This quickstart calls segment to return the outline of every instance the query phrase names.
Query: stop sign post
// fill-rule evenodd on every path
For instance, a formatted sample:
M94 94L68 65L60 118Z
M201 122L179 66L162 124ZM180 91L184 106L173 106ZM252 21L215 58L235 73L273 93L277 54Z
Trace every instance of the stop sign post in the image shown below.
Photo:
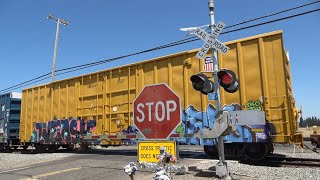
M176 128L181 122L181 105L179 96L166 84L162 83L163 84L157 84L145 86L144 88L136 98L133 104L133 114L134 124L143 136L147 139L167 139L170 135Z

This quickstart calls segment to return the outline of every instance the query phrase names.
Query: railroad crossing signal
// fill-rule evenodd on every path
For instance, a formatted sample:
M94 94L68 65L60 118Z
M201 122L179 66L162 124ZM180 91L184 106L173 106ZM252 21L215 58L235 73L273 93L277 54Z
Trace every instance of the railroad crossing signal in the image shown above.
M201 92L206 95L209 94L209 100L216 100L216 108L218 113L215 118L213 129L203 129L202 136L212 137L217 138L217 144L219 156L219 162L215 165L216 175L220 177L228 177L228 172L227 165L225 161L224 148L224 136L228 134L232 133L235 128L229 121L228 118L237 119L239 114L235 114L235 117L232 117L232 114L228 114L228 112L221 112L220 97L219 87L218 82L227 92L232 93L236 92L239 88L239 80L236 78L235 73L229 70L223 69L219 71L219 65L217 57L217 50L224 54L228 52L229 48L216 39L226 25L220 21L217 25L214 25L214 0L209 0L209 9L210 23L211 33L209 34L201 29L206 26L194 28L183 28L180 30L187 31L193 34L205 42L196 56L201 59L206 55L209 49L213 48L212 55L212 66L213 64L212 73L215 82L210 81L208 77L202 73L191 76L192 85L194 89ZM259 110L258 112L240 111L244 117L245 121L244 124L250 124L247 117L252 115L255 120L257 115L261 115L260 121L261 124L265 123L265 116ZM210 99L210 95L214 95L212 99Z
M225 69L221 69L218 73L219 83L224 89L226 91L230 93L232 93L236 92L239 88L239 81L236 77L235 73L233 71Z
M192 85L194 89L201 92L206 95L214 91L214 83L210 80L209 79L205 74L201 73L200 73L196 75L192 75L190 79L192 81Z
M239 88L239 81L236 77L235 73L233 71L225 69L222 69L217 73L218 77L218 82L224 89L226 91L230 93L232 93L236 92ZM198 91L206 95L209 93L215 92L214 91L214 82L211 81L205 74L201 73L194 75L192 75L190 79L192 83L193 88Z
M205 42L196 56L200 59L201 59L205 56L209 49L213 48L225 54L228 52L229 48L230 47L225 46L223 43L216 39L221 32L225 26L226 25L222 22L219 22L216 26L215 24L214 30L209 34L200 28L196 28L193 34L204 41L206 41Z

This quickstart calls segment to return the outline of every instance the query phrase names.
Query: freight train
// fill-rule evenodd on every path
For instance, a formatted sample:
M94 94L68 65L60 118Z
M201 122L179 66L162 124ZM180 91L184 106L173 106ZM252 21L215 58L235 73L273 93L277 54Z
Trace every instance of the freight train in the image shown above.
M85 147L91 144L105 146L113 146L120 145L125 140L139 134L133 124L132 110L133 102L145 85L165 83L180 97L182 108L181 124L173 132L182 135L171 138L182 144L189 144L204 145L204 151L212 157L216 156L215 140L209 139L203 139L195 137L187 138L182 134L190 134L198 132L205 128L212 127L216 111L215 106L215 101L208 100L208 97L193 89L190 77L202 71L205 64L195 56L199 48L153 59L75 77L29 88L23 90L22 95L19 139L22 146L34 145L38 151L48 150L52 152L60 146L72 148L75 143L79 143ZM297 131L298 110L296 109L293 94L289 58L284 48L283 35L281 30L224 43L231 49L227 54L218 54L220 68L225 68L234 71L240 82L240 90L234 93L228 93L221 89L221 102L224 109L229 111L248 110L254 110L264 111L266 115L266 126L236 126L236 132L225 137L225 147L226 155L248 157L252 159L260 159L269 153L273 151L273 143L295 143L303 146L301 133Z

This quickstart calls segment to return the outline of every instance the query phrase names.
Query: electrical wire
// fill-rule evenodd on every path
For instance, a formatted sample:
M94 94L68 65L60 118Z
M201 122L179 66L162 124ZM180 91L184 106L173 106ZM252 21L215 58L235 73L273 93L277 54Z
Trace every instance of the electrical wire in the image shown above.
M259 20L265 18L270 17L276 15L294 10L311 5L320 2L319 0L306 4L302 5L288 9L284 10L278 12L263 16L249 20L243 21L243 22L228 26L223 29L226 29L237 26L247 23ZM189 37L191 38L187 38L177 41L161 46L143 51L136 53L131 54L123 56L120 56L123 58L136 55L143 53L149 52L154 50L158 50L158 48L169 46L171 47L172 43L173 44L179 43L184 41L194 39L198 37ZM58 70L55 72L63 71L71 69L85 66L95 64L100 64L100 62L111 62L107 60L101 60L103 61L99 61L85 64L71 67ZM221 34L223 34L222 32Z
M320 0L316 0L316 1L306 4L305 4L298 6L288 9L284 10L278 12L263 16L249 20L243 21L243 22L232 25L225 27L225 29L240 25L251 22L265 18L266 18L280 14L294 10L304 7L315 4L315 3L319 3L320 1Z
M0 91L1 92L8 90L11 91L10 89L14 88L19 86L20 88L20 86L30 82L41 78L47 76L51 74L52 73L49 73L42 75L33 79L29 80L19 84L9 87Z
M199 40L200 39L196 37L192 37L190 38L186 38L186 39L171 43L161 46L143 51L122 56L115 58L108 59L91 63L86 64L72 67L58 70L57 72L60 71L71 70L69 69L79 68L84 66L86 67L90 67L113 61L116 60L121 59L132 56L148 52L152 51L166 48L183 44ZM280 21L307 14L315 12L320 10L320 9L315 9L310 11L309 11L293 15L277 19L264 22L236 29L231 30L224 32L221 33L221 35L226 34L233 32L247 29L255 27Z
M57 70L56 72L67 71L60 73L56 74L56 76L72 72L91 67L95 66L120 59L153 51L167 48L187 43L199 40L199 38L195 37L189 37L191 38L187 38L160 46L142 51L130 54L117 57L104 60L85 64L71 67ZM222 32L221 35L223 34L227 34L233 32L251 28L267 24L292 18L304 15L315 12L320 10L320 9L315 9L313 10L308 11L301 13L292 15L277 19L264 22L236 29L230 30L231 31ZM42 78L49 75L52 73L47 73L47 74L40 76L30 80L24 82L7 88L2 90L0 90L0 93L5 93L37 82L47 79L51 78L50 77ZM225 29L236 26L244 24L250 22L275 15L286 12L303 7L320 2L319 0L316 1L308 4L307 4L299 6L289 9L285 10L275 13L250 20L245 21L229 26L228 25Z
M72 68L66 68L63 70L70 70L70 71L65 72L57 74L57 76L60 75L76 71L94 66L109 62L127 57L144 53L152 51L166 48L183 44L199 40L197 37L191 37L193 38L189 38L182 40L176 42L154 48L139 52L127 55L109 59L92 63L86 64L83 68L83 65L74 67ZM251 28L267 24L283 20L288 19L299 16L315 12L320 10L320 9L315 9L310 11L309 11L289 16L282 18L277 19L261 23L232 30L221 33L221 34L225 34L250 28ZM9 92L13 90L38 82L45 79L46 79L50 78L48 77L35 82L26 84L25 83L32 81L30 80L28 81L20 84L25 84L25 85L20 86L13 89L10 89L4 92ZM38 79L45 76L45 75L38 77L33 79L33 80ZM4 90L1 90L0 93L3 93ZM59 70L55 72L62 71L60 70ZM47 75L51 73L46 74ZM70 69L75 69L73 70Z

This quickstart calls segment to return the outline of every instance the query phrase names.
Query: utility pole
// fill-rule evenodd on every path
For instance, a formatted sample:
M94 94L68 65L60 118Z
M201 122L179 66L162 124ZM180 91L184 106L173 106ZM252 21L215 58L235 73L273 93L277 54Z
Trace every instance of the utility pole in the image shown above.
M53 59L52 68L52 83L54 80L55 73L56 63L56 55L58 42L59 28L60 24L63 24L65 26L69 25L69 22L65 20L58 18L54 17L53 15L49 14L47 17L47 19L52 19L56 21L57 21L56 34L55 40L54 51Z

